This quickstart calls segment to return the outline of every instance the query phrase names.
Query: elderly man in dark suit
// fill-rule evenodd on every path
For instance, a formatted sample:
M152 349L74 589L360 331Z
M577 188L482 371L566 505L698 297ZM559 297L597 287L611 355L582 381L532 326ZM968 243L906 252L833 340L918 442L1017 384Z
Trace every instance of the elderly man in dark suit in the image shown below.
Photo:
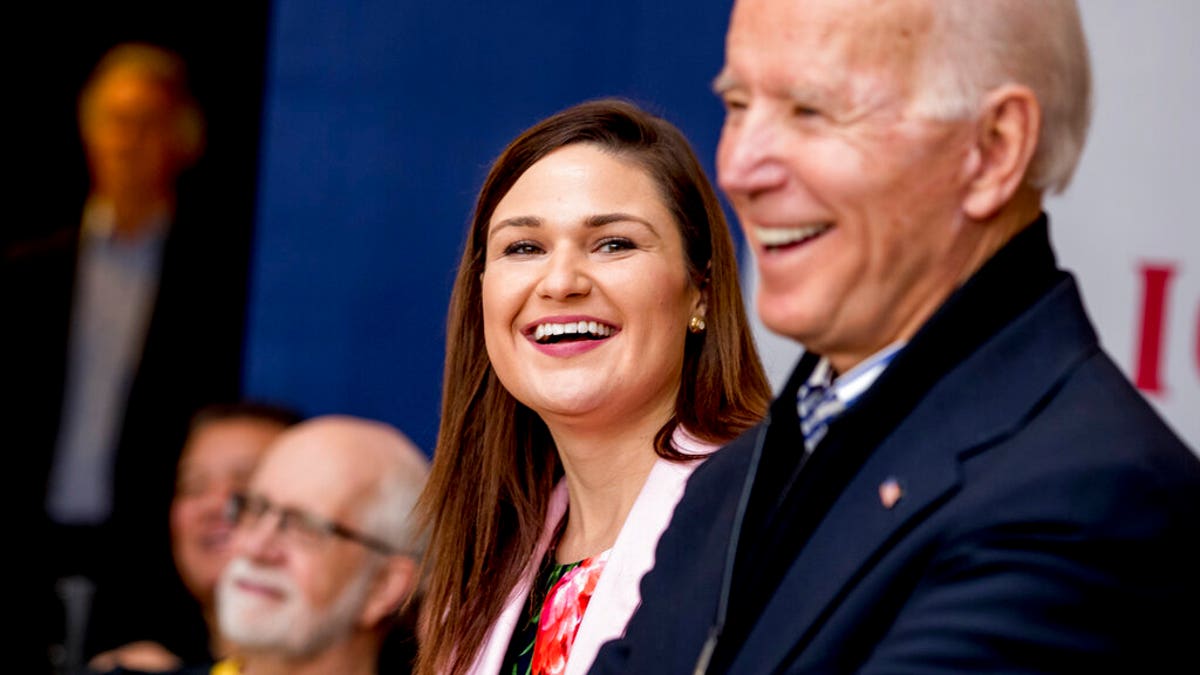
M767 325L808 349L763 424L712 457L692 478L642 586L643 604L622 639L604 647L593 673L922 672L1167 672L1196 665L1194 613L1200 602L1200 462L1162 422L1100 348L1071 275L1056 267L1042 195L1066 187L1083 145L1090 112L1090 67L1077 7L1072 0L1028 2L929 0L739 0L732 13L724 68L714 84L727 109L718 155L719 180L740 218L760 268L759 312Z

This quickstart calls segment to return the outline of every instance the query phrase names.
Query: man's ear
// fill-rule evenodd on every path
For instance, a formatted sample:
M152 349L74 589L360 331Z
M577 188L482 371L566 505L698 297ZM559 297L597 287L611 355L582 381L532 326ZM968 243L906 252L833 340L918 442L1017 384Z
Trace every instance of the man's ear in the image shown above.
M976 144L972 152L968 188L963 204L966 214L976 220L987 220L1011 200L1024 181L1037 146L1041 123L1041 109L1034 92L1026 86L1009 84L993 90L985 97L982 114L978 122Z
M408 555L391 555L377 572L374 584L360 615L361 624L369 628L374 628L386 617L396 612L416 588L419 574L419 563Z

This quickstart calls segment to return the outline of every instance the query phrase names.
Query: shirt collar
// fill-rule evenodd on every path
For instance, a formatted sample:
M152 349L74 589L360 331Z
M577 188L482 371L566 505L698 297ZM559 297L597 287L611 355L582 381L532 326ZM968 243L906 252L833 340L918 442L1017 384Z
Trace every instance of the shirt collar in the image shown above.
M845 373L835 378L833 369L828 358L822 357L816 365L808 378L808 386L827 386L832 388L834 396L847 408L877 380L895 356L907 343L903 339L890 344L861 362Z
M88 201L84 208L81 226L81 235L94 240L111 241L115 238L116 220L114 210L111 205L105 201L93 198ZM164 210L157 212L148 218L142 231L144 236L136 238L140 241L159 239L164 237L170 222L169 213Z

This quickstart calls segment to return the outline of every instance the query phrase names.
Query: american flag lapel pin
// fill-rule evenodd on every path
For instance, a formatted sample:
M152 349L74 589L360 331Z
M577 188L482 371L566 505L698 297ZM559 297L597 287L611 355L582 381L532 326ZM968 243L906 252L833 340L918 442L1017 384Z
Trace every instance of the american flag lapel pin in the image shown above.
M892 509L903 495L903 490L898 480L893 477L889 477L880 484L878 491L881 504L887 509Z

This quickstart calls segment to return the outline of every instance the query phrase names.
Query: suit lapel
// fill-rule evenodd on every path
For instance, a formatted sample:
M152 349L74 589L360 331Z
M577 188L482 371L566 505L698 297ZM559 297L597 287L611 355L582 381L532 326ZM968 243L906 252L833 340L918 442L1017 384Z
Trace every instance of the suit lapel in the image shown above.
M782 580L733 662L731 672L771 672L786 666L808 644L841 599L914 526L931 515L953 495L960 483L959 462L964 455L984 451L999 439L1013 432L1068 372L1097 350L1095 335L1086 318L1073 281L1068 279L943 378L873 452L840 494ZM902 493L889 509L882 501L880 485L894 479ZM779 636L796 636L784 642Z

